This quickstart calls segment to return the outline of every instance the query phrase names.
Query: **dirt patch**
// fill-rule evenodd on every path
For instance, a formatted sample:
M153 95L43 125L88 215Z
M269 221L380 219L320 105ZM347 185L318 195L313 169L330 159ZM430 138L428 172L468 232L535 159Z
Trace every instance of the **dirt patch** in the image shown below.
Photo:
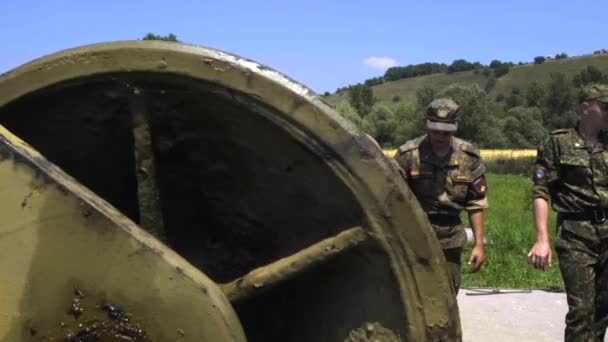
M133 315L123 311L116 305L106 302L93 304L94 300L87 298L81 290L76 289L65 313L57 316L65 318L57 324L58 328L54 329L46 334L40 334L34 329L30 327L30 333L35 341L48 342L54 341L77 342L112 342L116 341L129 342L147 342L151 341L148 337L143 326Z

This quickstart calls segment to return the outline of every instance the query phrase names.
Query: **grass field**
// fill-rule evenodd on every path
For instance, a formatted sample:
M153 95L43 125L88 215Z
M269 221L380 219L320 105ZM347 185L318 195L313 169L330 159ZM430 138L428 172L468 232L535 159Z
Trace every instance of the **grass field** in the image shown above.
M463 287L537 288L563 287L556 255L554 252L553 268L545 271L539 271L527 264L527 254L535 240L535 234L532 215L530 193L532 184L529 178L520 176L487 174L489 208L485 211L486 251L486 266L478 273L470 273L470 266L466 264L470 253L470 249L465 250L463 257ZM552 246L555 234L555 213L550 211L549 228ZM463 214L463 222L468 225L466 214Z

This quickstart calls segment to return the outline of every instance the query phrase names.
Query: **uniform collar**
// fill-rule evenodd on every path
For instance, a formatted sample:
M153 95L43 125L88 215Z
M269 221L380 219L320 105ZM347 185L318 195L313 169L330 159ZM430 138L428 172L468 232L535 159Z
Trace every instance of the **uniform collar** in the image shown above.
M452 135L451 140L451 144L450 149L446 156L443 157L439 157L433 153L432 147L429 139L427 135L421 144L420 155L420 159L425 162L435 165L440 166L450 165L451 166L456 166L460 165L461 161L458 153L455 153L456 149L454 138Z

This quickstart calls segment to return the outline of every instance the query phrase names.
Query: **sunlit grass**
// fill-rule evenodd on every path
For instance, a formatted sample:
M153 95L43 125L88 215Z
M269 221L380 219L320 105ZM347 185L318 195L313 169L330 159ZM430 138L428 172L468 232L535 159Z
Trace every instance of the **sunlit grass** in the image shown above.
M470 273L470 266L466 264L470 253L470 246L466 249L463 255L463 287L536 288L563 287L557 260L557 254L553 253L554 259L553 268L543 271L536 270L527 263L527 254L535 240L535 231L533 223L532 204L530 194L532 183L530 178L522 176L487 174L489 208L484 212L486 237L486 266L478 273ZM549 220L549 229L552 246L554 246L555 228L555 214L551 209ZM466 214L463 214L463 222L468 225Z

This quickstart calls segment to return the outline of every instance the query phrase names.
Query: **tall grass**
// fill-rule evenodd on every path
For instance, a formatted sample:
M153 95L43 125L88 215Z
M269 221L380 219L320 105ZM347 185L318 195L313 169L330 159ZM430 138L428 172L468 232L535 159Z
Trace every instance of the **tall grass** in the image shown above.
M535 232L533 221L531 194L532 185L531 178L512 175L501 175L491 173L487 174L489 208L484 211L486 239L486 264L479 273L471 273L470 266L466 264L470 255L470 246L466 248L463 254L463 287L534 288L563 288L556 255L554 250L553 267L544 271L540 271L527 264L527 254L535 240ZM550 210L549 224L550 240L554 247L555 227L555 213ZM468 223L466 216L463 212L463 222Z

